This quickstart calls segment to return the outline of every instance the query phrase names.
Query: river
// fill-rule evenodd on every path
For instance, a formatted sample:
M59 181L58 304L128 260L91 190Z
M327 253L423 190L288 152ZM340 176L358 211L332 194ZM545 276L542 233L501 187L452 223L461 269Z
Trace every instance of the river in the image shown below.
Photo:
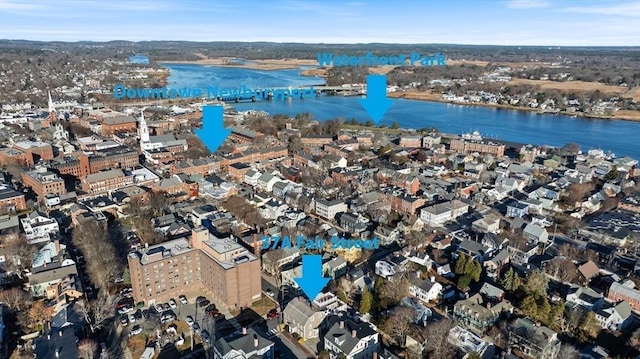
M561 146L569 142L579 143L584 150L598 148L615 153L618 156L630 156L640 160L640 122L614 120L579 118L550 114L538 115L532 112L500 109L476 106L468 106L433 102L396 99L381 122L388 124L397 121L401 127L418 129L426 127L436 127L442 132L459 134L471 131L478 131L483 135L508 141L541 145ZM215 85L223 87L239 87L246 86L250 88L320 85L325 81L321 78L301 76L299 70L263 70L183 64L164 64L170 71L168 87L205 87ZM266 111L273 115L278 114L294 115L298 113L309 112L318 120L325 120L338 117L349 119L355 118L363 122L370 119L360 104L358 97L321 96L313 98L309 98L286 101L261 101L253 103L233 104L238 111L253 109Z

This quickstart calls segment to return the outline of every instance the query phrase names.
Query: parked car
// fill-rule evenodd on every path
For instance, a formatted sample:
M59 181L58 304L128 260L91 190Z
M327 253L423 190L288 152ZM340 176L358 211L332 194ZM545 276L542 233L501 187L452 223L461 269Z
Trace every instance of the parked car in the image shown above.
M186 321L187 325L192 326L194 323L194 321L192 317L190 316L188 316L185 319L185 323Z
M122 315L120 318L120 322L123 326L127 326L129 322L127 317L126 315Z
M208 305L205 310L207 313L211 311L217 310L216 304L212 303Z
M210 301L206 299L205 300L200 302L198 305L201 307L205 307L209 305L210 303Z
M198 296L196 300L196 304L200 306L201 306L200 304L208 299L205 298L207 297L202 296Z
M132 328L131 333L131 335L136 335L142 333L142 329L140 325L136 325Z
M184 305L188 304L188 301L185 295L180 295L179 297L179 301Z
M200 327L198 323L196 322L195 322L192 324L192 328L195 333L198 334L200 333Z
M203 342L208 343L210 342L210 337L207 331L205 330L204 329L200 335Z
M136 318L134 314L129 314L128 319L130 323L134 323L136 320Z
M273 319L278 317L279 313L278 313L277 309L274 308L268 312L267 317L269 319Z
M171 309L176 309L177 307L175 300L172 298L171 298L168 303Z
M273 291L269 288L266 291L267 295L273 298L275 295Z

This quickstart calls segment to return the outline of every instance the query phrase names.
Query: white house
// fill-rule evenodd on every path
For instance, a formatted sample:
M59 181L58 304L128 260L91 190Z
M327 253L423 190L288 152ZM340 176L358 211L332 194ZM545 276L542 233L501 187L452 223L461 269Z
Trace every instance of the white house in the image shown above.
M20 220L27 240L29 244L39 243L49 241L51 236L59 233L59 224L55 219L51 219L41 212L33 211Z
M336 214L343 212L347 212L348 210L347 204L341 199L332 200L332 201L321 199L315 199L315 211L318 216L331 220L335 219Z
M458 217L468 212L469 205L459 200L454 200L447 202L433 205L422 209L421 211L420 218L427 224L431 226L440 226L449 221L453 221Z
M379 335L377 329L371 324L367 322L361 321L357 323L352 320L349 319L336 322L332 325L324 337L324 347L329 353L329 358L338 358L342 357L348 359L372 358L374 353L378 351L379 347Z
M632 321L633 317L631 313L632 309L628 302L623 301L615 306L601 310L596 312L596 319L601 327L604 329L608 329L613 331L622 330Z
M260 176L257 181L257 187L264 191L268 192L272 192L273 186L275 183L279 181L279 179L271 174L265 173Z
M425 302L429 302L437 299L441 293L443 288L441 284L435 281L435 277L431 276L430 278L424 280L420 278L419 273L411 282L409 286L409 292L416 297L421 300Z
M256 187L258 183L258 179L263 175L259 171L252 169L245 173L244 180L244 182L253 187Z

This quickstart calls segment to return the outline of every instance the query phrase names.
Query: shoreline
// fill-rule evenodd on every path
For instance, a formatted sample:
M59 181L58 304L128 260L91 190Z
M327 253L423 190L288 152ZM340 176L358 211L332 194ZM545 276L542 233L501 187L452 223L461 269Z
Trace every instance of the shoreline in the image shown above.
M444 100L441 94L428 91L423 92L413 91L399 91L387 93L388 98L397 98L411 100L443 103L464 106L476 106L517 111L531 112L541 115L545 115L549 114L588 119L605 120L617 120L633 122L640 122L640 111L626 110L621 110L609 116L584 113L552 112L546 112L536 108L522 107L518 106L488 103L462 103ZM163 63L172 64L188 64L214 66L233 68L238 68L270 71L275 70L298 69L303 66L311 66L318 63L314 60L295 59L279 60L253 60L248 64L236 64L226 62L234 58L219 58L217 59L205 59L189 61L163 61L156 63L161 66ZM301 70L300 76L311 77L326 77L326 69L320 68ZM169 68L163 67L165 70L159 79L163 85L167 85L170 72ZM624 114L617 114L622 111Z
M583 113L553 112L544 112L536 108L522 107L509 105L482 103L462 103L444 100L440 94L429 92L422 92L418 93L414 92L392 92L387 94L389 98L403 99L410 100L432 102L436 102L455 105L466 106L473 106L517 111L530 112L540 115L557 115L571 117L600 120L616 120L634 122L640 122L640 111L632 111L636 113L629 116L607 116ZM621 110L629 113L632 110Z

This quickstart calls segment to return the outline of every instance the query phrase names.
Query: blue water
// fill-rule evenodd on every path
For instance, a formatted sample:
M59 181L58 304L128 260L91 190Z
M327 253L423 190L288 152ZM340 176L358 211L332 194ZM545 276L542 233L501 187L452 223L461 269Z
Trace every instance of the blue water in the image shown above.
M149 56L145 55L138 54L129 57L129 63L134 64L149 64Z
M585 151L592 148L600 148L614 153L619 156L630 156L640 160L640 122L613 120L576 118L550 114L540 115L530 112L448 104L435 102L417 101L397 99L381 122L389 124L396 120L401 127L418 129L426 127L435 127L446 133L462 133L476 130L484 135L508 141L541 145L561 146L569 142L579 143ZM171 72L167 82L170 87L198 87L203 88L214 85L229 87L306 86L322 84L322 78L300 76L300 70L287 70L269 71L196 65L166 64ZM318 120L324 120L340 117L347 119L355 118L363 122L370 119L360 104L357 97L322 96L314 98L309 98L286 101L268 101L234 104L235 108L241 111L252 109L266 111L273 115L278 114L286 114L292 116L298 113L309 112Z

